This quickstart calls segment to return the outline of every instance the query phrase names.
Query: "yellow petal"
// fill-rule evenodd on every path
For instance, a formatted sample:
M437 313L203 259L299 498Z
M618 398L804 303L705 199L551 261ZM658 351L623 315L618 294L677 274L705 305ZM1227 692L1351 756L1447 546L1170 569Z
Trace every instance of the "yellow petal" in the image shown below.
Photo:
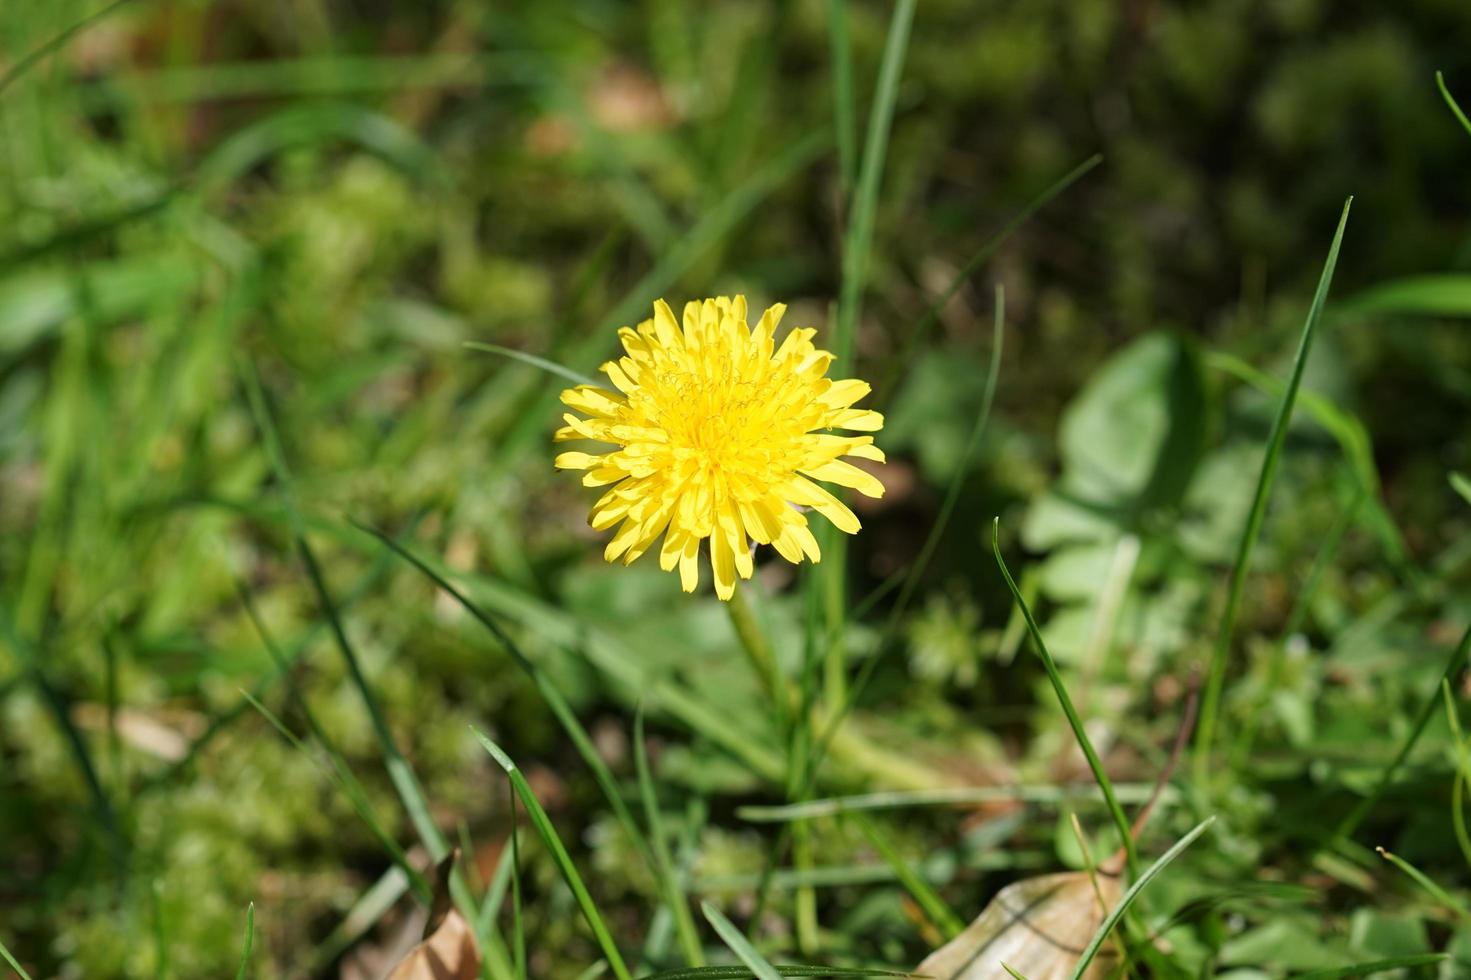
M626 407L626 402L621 396L594 386L584 385L564 390L561 394L561 401L570 407L589 415L602 418L612 418L622 409Z
M856 533L862 525L852 511L826 490L800 476L795 476L784 485L789 499L796 503L812 507L846 533Z
M753 572L753 563L751 554L741 522L733 505L728 502L720 510L716 535L723 537L729 544L737 572L743 578L749 579Z
M800 564L802 557L802 550L792 526L787 526L770 542L782 557L793 564Z
M848 449L846 455L867 459L881 463L887 461L884 452L870 441L857 443Z
M634 391L638 386L630 379L617 362L610 361L603 364L600 368L618 389L626 394Z
M716 594L722 601L728 601L733 594L736 584L736 569L733 545L729 537L718 528L711 536L711 558Z
M822 404L833 409L844 409L871 393L871 386L866 382L856 379L846 379L832 382L831 386L817 400Z
M667 572L672 571L679 562L688 535L671 527L665 535L659 558L661 569Z
M681 341L679 327L669 306L662 298L654 302L654 329L660 343L668 349L675 350L682 346Z
M878 431L883 428L884 420L882 414L871 410L845 409L831 414L826 421L827 426L833 428L843 428L858 431Z
M630 519L625 521L619 530L606 546L604 556L606 561L610 563L614 561L637 540L641 526L640 522Z
M613 466L601 465L584 474L581 481L585 487L594 487L603 486L619 482L631 475L626 471Z
M554 460L554 467L560 469L567 469L584 470L602 463L605 457L600 455L592 455L582 452L569 451L557 455Z
M663 508L654 517L645 521L641 526L638 539L629 549L624 558L625 565L631 564L645 553L665 530L669 523L670 515L670 508Z
M871 498L881 498L884 492L883 484L874 476L842 460L833 460L819 466L802 470L806 475L818 479L854 489Z
M693 535L687 535L685 540L684 549L680 558L680 564L681 587L684 592L691 593L695 591L698 583L698 559L700 538Z

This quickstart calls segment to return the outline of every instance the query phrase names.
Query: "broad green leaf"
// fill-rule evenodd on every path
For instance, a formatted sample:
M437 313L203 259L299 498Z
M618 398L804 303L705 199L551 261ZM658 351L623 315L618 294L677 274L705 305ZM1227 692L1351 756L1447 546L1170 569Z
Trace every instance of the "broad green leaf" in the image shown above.
M1178 505L1193 476L1204 449L1207 403L1198 352L1188 341L1170 334L1154 333L1135 341L1101 367L1065 411L1059 430L1059 450L1064 466L1063 484L1081 499L1095 505L1132 510L1163 508Z

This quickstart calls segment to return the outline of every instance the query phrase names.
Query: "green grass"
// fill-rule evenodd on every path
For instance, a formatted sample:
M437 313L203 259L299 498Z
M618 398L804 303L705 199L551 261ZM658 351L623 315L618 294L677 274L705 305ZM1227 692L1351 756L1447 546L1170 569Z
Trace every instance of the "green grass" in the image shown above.
M1403 4L1337 18L1209 0L1132 19L1105 3L947 4L549 3L510 14L481 5L61 2L0 5L0 915L3 961L18 977L336 976L448 895L474 929L491 980L552 976L661 980L903 975L1022 877L1099 868L1122 847L1132 882L1095 937L1064 966L1078 976L1114 934L1135 976L1451 976L1471 962L1465 682L1471 623L1469 169L1460 14ZM586 382L653 302L733 294L790 304L786 326L816 326L840 376L868 379L883 428L885 499L858 502L861 534L823 533L823 563L795 570L768 554L730 607L642 562L609 568L585 519L594 493L551 466L560 388ZM1172 771L1177 725L1200 687L1201 719L1187 771Z
M1211 759L1225 676L1252 556L1260 532L1301 383L1335 271L1352 203L1351 197L1345 204L1297 346L1290 377L1280 398L1267 443L1250 510L1237 547L1224 611L1208 668L1195 744L1194 763L1196 780L1203 786L1209 785Z

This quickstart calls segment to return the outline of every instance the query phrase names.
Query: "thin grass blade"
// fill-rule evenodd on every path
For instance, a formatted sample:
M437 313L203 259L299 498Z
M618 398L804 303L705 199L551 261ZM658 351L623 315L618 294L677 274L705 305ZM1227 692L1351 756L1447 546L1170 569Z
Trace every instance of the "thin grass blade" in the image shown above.
M545 811L541 806L525 777L507 754L484 734L472 727L472 731L482 746L506 772L532 823L572 892L579 907L605 957L619 980L631 980L631 975L582 878Z
M1456 118L1467 132L1471 135L1471 121L1451 94L1445 82L1443 73L1437 70L1436 75L1437 86L1444 100Z
M1463 922L1471 920L1471 912L1464 903L1450 894L1426 874L1406 860L1382 847L1376 847L1376 852L1408 877L1429 896L1442 906L1456 914Z
M1448 954L1419 954L1383 959L1356 964L1301 973L1292 975L1288 980L1340 980L1340 978L1357 978L1387 971L1437 965L1449 959Z
M461 345L468 349L501 355L563 378L579 385L598 386L598 380L545 358L523 351L487 342L469 341Z
M854 335L866 281L878 200L891 128L898 86L901 76L916 4L915 0L898 0L891 16L867 129L864 148L850 221L843 245L843 269L834 349L834 374L839 377L851 361Z
M894 871L897 878L923 910L932 923L948 941L959 935L966 925L930 884L914 871L888 838L869 820L861 814L855 813L851 817L875 849Z
M873 968L774 964L773 968L782 978L845 978L908 977L913 975L907 972ZM742 966L713 966L709 967L671 970L645 976L639 980L751 980L754 975L750 969Z
M384 761L385 768L410 821L435 864L443 860L450 850L448 840L433 820L426 795L406 758L401 753L345 630L337 603L333 598L315 554L308 541L289 469L256 371L251 363L242 359L239 372L272 469L279 484L296 547L336 645L348 668L348 673L365 706ZM479 936L490 972L498 978L509 978L511 969L502 938L495 931ZM468 923L477 921L476 904L458 867L450 871L449 890L458 909Z
M519 646L494 617L452 584L414 553L391 538L367 525L353 522L356 527L372 535L449 595L486 628L507 651L519 667L531 677L543 698L589 768L623 829L657 880L660 873L654 850L624 801L615 778L598 752L590 736L550 677L521 650Z
M758 980L781 980L781 973L771 965L734 924L709 902L702 902L702 912L722 940L750 971L751 975Z
M30 974L22 967L2 941L0 941L0 959L3 959L16 973L21 980L32 980Z
M1471 627L1468 627L1449 657L1435 690L1428 697L1411 730L1393 759L1384 770L1373 791L1358 804L1340 823L1329 843L1335 843L1351 836L1388 787L1425 730L1436 710L1442 684L1455 683L1460 673L1464 670L1471 655Z
M47 56L59 50L78 34L132 2L134 0L114 0L116 1L83 18L20 58L0 78L0 94Z
M245 934L241 958L235 980L246 980L248 973L252 950L254 935L255 909L253 901L248 904L246 917Z
M1253 551L1263 520L1307 361L1332 281L1353 200L1351 196L1345 203L1320 279L1301 334L1289 381L1278 406L1258 479L1251 509L1239 540L1225 606L1209 666L1196 737L1194 757L1195 782L1203 788L1210 783L1210 762L1227 664Z
M636 710L634 726L634 743L635 759L640 795L656 865L655 871L675 925L681 948L687 964L693 968L704 967L704 954L689 905L669 850L649 765L644 730L644 711L641 703Z
M510 820L511 883L513 923L512 930L512 943L513 963L517 980L527 980L527 959L524 926L522 910L521 875L519 845L519 819L513 783L512 786L513 793L509 794Z
M990 236L971 256L905 337L899 352L882 384L876 385L876 390L890 397L898 389L897 381L909 370L919 344L938 321L941 312L970 279L999 249L1011 236L1038 212L1103 162L1102 154L1094 154L1050 185L1030 201L1000 229Z
M1139 879L1138 859L1129 821L1123 811L1112 784L1073 704L1053 658L1047 648L1033 616L1001 555L999 544L999 517L993 522L992 539L994 557L1009 589L1022 612L1035 650L1042 662L1055 693L1104 797L1121 839L1131 878Z
M1216 818L1212 816L1204 820L1179 840L1136 879L1122 897L1119 903L1104 920L1079 959L1072 974L1072 980L1081 980L1092 961L1113 929L1146 886L1202 834L1209 828Z
M845 197L853 182L856 162L856 116L851 45L847 14L847 0L828 0L828 27L831 63L834 123L843 193Z

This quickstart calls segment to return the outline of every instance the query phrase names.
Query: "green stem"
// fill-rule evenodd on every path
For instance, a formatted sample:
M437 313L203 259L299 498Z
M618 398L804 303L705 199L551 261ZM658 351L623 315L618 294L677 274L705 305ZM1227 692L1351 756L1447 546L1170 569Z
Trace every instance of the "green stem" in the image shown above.
M733 628L758 680L767 696L784 718L791 701L792 692L785 682L768 641L757 620L754 609L747 598L745 588L738 582L730 600L725 604Z

